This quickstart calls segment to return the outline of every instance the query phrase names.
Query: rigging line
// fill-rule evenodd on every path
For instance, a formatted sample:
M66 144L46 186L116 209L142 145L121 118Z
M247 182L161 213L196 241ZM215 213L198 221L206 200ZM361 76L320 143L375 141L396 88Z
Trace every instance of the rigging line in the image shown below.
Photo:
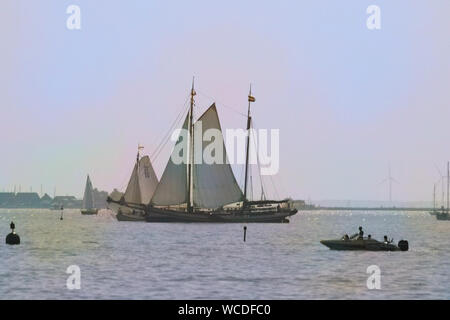
M181 109L175 120L169 128L165 135L164 135L163 139L155 150L152 154L153 160L156 160L157 155L158 155L166 144L169 136L170 136L175 126L179 123L180 119L184 113L184 110L186 105L187 99L184 105L182 111ZM155 154L157 154L156 156L155 158Z
M278 198L276 199L281 199L278 192L276 185L274 182L273 176L271 175L269 175L269 178L271 182L272 186L274 190L275 196ZM255 124L255 121L252 119L253 124ZM259 159L257 156L257 161L259 161Z
M150 157L154 162L162 150L165 146L174 129L177 125L185 112L185 110L186 104L188 100L187 98L182 108L180 111L170 127L161 140L157 147L151 155Z
M259 176L260 178L262 195L260 196L264 196L266 199L267 195L266 192L268 189L262 176L261 171L261 166L259 156L259 147L260 146L256 145L256 141L255 132L253 132L254 137L254 141L255 147L257 151L257 163ZM255 122L252 118L252 126L254 129L255 125Z
M152 155L152 162L155 162L161 153L164 148L167 144L171 137L170 130L168 135L167 135L165 139L162 143L162 145L157 152ZM177 123L181 120L179 119L175 122Z
M198 90L195 90L199 93L207 98L212 100L221 105L225 107L242 116L246 118L247 118L247 115L241 112L236 109L225 104L206 94Z
M182 106L182 107L178 113L178 114L174 122L168 130L164 135L160 141L160 142L153 152L151 157L154 155L161 146L166 138L167 134L169 134L171 130L173 127L174 123L177 123L179 120L180 115L181 115L185 108L186 104L188 100L188 96L187 96L183 105Z
M278 200L281 200L280 195L279 197L278 191L275 184L272 176L269 176L270 179L275 192L275 194Z
M256 136L255 131L256 130L252 130L253 138L253 144L255 148L256 152L257 167L258 175L260 180L261 190L261 196L266 196L265 192L264 188L265 189L263 180L261 172L261 166L259 156L259 146L256 141ZM254 129L254 125L252 123L252 128Z
M153 154L154 156L156 153L155 160L156 158L165 146L173 131L175 127L179 126L179 124L182 119L185 112L180 112L180 113L173 123L170 127L166 134L164 139L160 144L160 145L155 151Z

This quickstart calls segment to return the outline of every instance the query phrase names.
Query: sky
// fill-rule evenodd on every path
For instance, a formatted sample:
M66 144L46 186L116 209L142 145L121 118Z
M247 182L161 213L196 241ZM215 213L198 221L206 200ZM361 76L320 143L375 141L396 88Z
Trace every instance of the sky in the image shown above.
M450 0L379 0L241 1L53 0L2 0L0 14L0 191L21 187L21 191L44 191L50 194L82 196L86 175L90 174L94 186L102 190L123 189L132 170L138 143L144 144L146 153L152 153L184 105L194 75L198 92L196 114L203 112L212 102L216 101L223 128L245 128L248 89L251 82L256 102L251 106L255 128L280 129L280 171L273 179L278 195L299 199L384 200L388 198L388 183L380 183L387 177L389 165L394 178L392 198L399 201L430 200L434 185L440 178L437 167L443 172L450 153L447 143L450 139L450 18ZM377 4L381 10L381 30L368 30L366 8ZM81 30L70 30L65 26L69 15L65 11L72 4L81 8ZM170 153L171 146L167 146L154 163L156 173L160 177Z

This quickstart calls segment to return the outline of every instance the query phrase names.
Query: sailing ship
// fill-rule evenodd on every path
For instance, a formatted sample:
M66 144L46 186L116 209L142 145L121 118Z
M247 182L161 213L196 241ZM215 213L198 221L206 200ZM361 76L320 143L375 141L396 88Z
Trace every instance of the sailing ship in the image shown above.
M227 158L221 127L216 106L214 102L194 123L193 114L196 94L193 82L190 94L190 107L182 127L188 134L186 139L180 134L176 146L182 146L181 153L178 147L174 149L149 204L146 208L146 222L225 222L229 223L274 222L289 222L288 217L298 213L290 200L266 200L252 201L248 199L250 130L252 123L250 106L255 100L250 91L248 99L245 175L245 181L243 191L239 186ZM203 151L208 147L208 142L195 143L195 134L203 134L210 129L218 130L222 136L222 160L209 163L194 161L194 154L204 155ZM173 157L181 156L184 160L180 163L173 162Z
M94 200L93 189L91 181L89 176L88 174L84 193L83 201L83 205L81 210L81 214L86 215L95 215L98 213L98 209L94 207Z
M450 177L450 162L447 162L447 207L445 210L443 205L440 212L436 212L436 216L437 220L450 220L449 205L449 201L450 201L449 197Z
M158 183L158 179L155 173L152 165L149 156L140 157L140 150L144 148L142 146L138 146L138 152L135 164L126 189L125 193L121 193L115 190L110 195L107 199L107 201L109 208L116 212L116 218L120 221L145 221L145 206L149 203Z

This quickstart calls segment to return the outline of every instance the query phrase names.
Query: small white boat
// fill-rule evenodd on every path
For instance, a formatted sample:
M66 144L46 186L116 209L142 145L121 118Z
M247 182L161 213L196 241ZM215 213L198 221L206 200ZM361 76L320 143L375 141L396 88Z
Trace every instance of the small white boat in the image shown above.
M94 200L93 189L91 181L89 175L87 177L83 201L83 206L81 210L81 214L86 215L95 215L98 213L99 209L95 208L94 205Z

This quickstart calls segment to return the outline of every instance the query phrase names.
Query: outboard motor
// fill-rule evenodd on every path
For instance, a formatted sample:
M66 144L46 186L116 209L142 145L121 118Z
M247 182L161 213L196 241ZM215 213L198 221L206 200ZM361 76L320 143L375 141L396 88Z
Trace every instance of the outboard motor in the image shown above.
M399 247L401 251L408 251L409 247L409 244L407 240L400 240L398 243L398 247Z

